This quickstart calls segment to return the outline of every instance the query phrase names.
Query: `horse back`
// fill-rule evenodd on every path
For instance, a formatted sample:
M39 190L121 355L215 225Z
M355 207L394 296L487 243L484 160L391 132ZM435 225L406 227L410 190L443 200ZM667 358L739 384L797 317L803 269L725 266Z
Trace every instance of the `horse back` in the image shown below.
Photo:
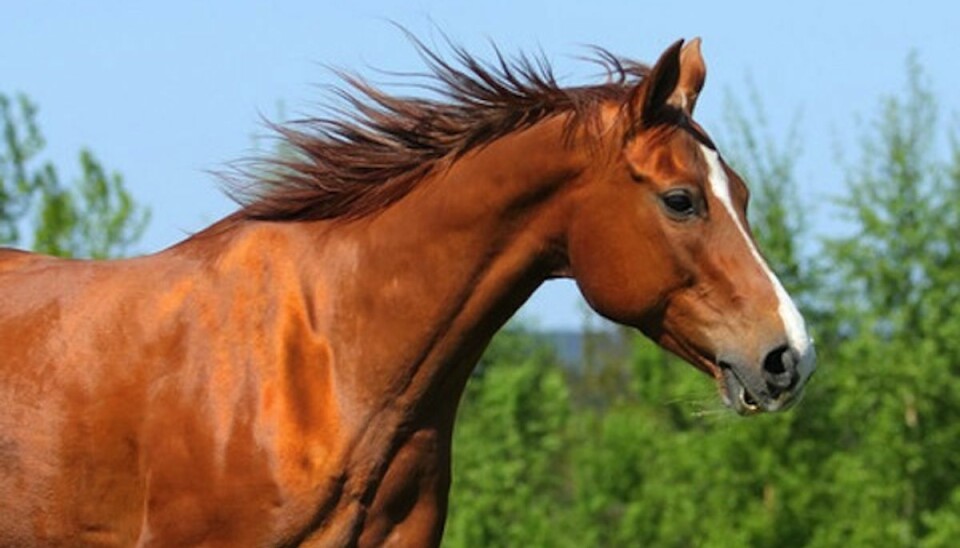
M45 256L38 254L18 249L10 248L0 247L0 273L15 269L24 264L45 258Z

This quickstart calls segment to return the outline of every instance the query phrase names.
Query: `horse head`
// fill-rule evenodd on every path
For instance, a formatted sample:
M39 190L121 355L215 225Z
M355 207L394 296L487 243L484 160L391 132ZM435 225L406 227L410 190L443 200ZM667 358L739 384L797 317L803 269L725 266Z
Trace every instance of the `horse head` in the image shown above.
M567 233L569 268L587 302L599 313L613 320L639 328L650 338L714 377L725 402L741 414L784 409L796 402L815 367L815 353L802 316L758 250L747 219L748 190L740 176L727 165L706 132L692 118L707 73L698 38L685 45L681 41L668 48L615 114L618 131L609 132L609 161L596 161L585 178Z

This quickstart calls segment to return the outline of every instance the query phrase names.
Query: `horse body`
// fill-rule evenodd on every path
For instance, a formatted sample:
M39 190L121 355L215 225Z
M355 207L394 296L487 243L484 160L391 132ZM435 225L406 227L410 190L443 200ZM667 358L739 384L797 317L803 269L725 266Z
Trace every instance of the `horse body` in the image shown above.
M691 112L703 78L698 47L681 51L677 43L637 86L597 88L591 123L584 123L575 107L493 109L493 123L479 118L481 140L437 156L424 169L410 161L400 171L415 173L417 183L359 215L303 215L285 200L270 214L256 213L259 202L154 256L106 262L64 260L0 250L0 545L267 546L435 546L441 539L449 489L451 439L457 404L471 370L494 333L546 278L574 276L591 306L613 319L636 327L714 377L726 402L742 413L783 409L797 399L812 370L812 347L743 228L744 189L696 126L676 114ZM287 136L319 161L294 166L301 174L329 176L320 185L356 174L336 167L342 156L355 167L358 149L372 158L356 172L365 175L393 153L394 136L414 125L407 147L420 151L428 130L416 124L445 123L463 112L437 110L433 103L400 102L371 93L389 112L424 111L391 126L367 110L369 124L318 144L295 132ZM482 93L468 90L460 108L470 111ZM299 180L278 188L298 196L305 189ZM526 92L529 97L552 101L550 92Z
M4 451L0 468L17 472L1 477L0 528L10 538L69 544L78 538L121 544L282 544L315 539L321 544L345 544L365 533L373 545L390 538L413 545L437 543L449 482L449 448L456 402L472 366L495 331L549 274L560 202L546 199L566 182L555 166L536 164L533 152L508 172L478 178L471 167L529 143L542 150L545 132L560 146L558 124L517 135L463 160L442 179L426 183L383 214L347 224L318 221L308 231L293 224L229 220L154 256L109 262L70 261L17 253L0 262L0 338ZM455 204L434 185L460 185L474 194ZM523 211L505 224L501 212L512 208Z

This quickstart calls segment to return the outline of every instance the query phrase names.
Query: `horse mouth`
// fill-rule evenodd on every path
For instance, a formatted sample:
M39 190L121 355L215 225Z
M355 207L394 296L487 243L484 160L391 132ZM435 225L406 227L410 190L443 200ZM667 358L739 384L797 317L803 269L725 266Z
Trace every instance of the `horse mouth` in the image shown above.
M797 403L801 398L802 393L801 389L784 391L777 397L772 397L766 390L753 387L741 377L736 368L729 364L722 361L718 363L720 374L717 378L722 398L725 404L742 416L747 416L765 412L774 412L787 410Z
M701 353L691 352L693 359L690 360L695 366L715 379L717 383L723 403L743 417L763 412L765 408L761 404L758 397L754 395L740 379L731 364L721 361L715 361L705 358Z
M697 355L697 359L692 361L700 369L716 380L724 404L742 416L752 415L767 411L776 410L761 403L761 398L754 394L739 377L731 364L721 361L717 362L703 358ZM775 403L774 408L780 408Z
M733 367L725 362L719 362L720 374L717 378L720 388L721 396L725 404L742 416L754 415L762 412L775 410L774 407L779 408L778 404L771 406L771 402L764 402L762 398L749 389L747 383L743 382Z
M746 388L741 386L739 389L735 402L734 409L740 414L746 416L762 412L763 410L760 405L752 395Z
M681 339L670 338L671 349L697 368L713 378L717 384L723 403L741 416L748 416L766 412L775 412L789 409L801 399L803 382L798 388L784 391L774 396L767 390L763 381L751 384L749 372L741 371L731 363L715 358L711 358L708 353Z

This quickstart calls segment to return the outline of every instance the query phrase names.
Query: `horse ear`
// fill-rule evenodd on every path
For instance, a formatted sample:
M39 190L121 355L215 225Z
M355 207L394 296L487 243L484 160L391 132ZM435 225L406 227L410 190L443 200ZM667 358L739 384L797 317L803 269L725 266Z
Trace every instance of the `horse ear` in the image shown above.
M654 123L661 118L666 109L678 109L691 116L697 99L705 81L706 69L700 50L701 39L697 38L684 46L684 40L679 40L665 50L642 83L637 88L633 102L633 111L641 123Z
M706 67L701 52L701 38L696 38L683 46L680 56L680 78L676 89L670 101L685 112L688 116L692 115L696 102L705 82L706 74Z
M655 64L646 78L636 88L632 108L636 118L635 122L652 123L660 118L680 79L680 54L683 40L679 40L666 49Z

